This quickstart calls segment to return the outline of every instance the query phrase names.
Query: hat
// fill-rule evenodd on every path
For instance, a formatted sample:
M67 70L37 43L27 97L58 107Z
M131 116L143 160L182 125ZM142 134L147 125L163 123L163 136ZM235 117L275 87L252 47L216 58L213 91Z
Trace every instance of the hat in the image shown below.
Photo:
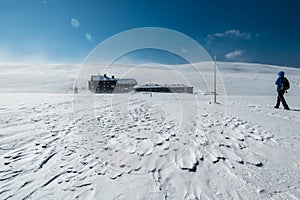
M279 73L278 71L278 76L280 77L284 77L284 73L285 75L284 71L280 71Z

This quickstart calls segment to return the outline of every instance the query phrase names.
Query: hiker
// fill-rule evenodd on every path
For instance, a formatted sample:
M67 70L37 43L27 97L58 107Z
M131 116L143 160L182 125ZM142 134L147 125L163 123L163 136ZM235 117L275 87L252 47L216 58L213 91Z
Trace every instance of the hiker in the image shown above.
M285 110L290 110L289 107L286 102L284 97L285 91L286 93L289 88L289 82L285 76L284 78L284 73L285 72L282 71L278 72L278 77L275 83L276 87L277 87L277 91L278 95L277 98L277 102L274 108L279 108L281 102L284 107Z

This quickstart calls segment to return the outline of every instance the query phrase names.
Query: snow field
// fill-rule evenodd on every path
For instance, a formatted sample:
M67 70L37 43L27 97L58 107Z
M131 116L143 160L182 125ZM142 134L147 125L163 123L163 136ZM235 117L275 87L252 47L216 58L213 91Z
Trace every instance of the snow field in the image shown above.
M1 153L0 184L0 199L137 199L296 199L300 198L299 182L300 178L299 145L299 109L298 105L300 72L294 69L286 68L286 73L291 75L292 89L285 97L293 111L276 110L272 108L276 97L273 86L273 75L279 68L260 65L233 63L221 63L219 69L223 77L224 87L228 95L219 94L218 99L221 104L210 104L209 86L198 85L195 94L175 94L153 93L151 98L149 93L109 94L92 95L93 99L88 99L83 95L32 93L1 93L0 116L0 149ZM257 79L256 96L251 85L253 78ZM208 73L203 66L199 66L204 74ZM259 87L259 83L265 83L265 88Z

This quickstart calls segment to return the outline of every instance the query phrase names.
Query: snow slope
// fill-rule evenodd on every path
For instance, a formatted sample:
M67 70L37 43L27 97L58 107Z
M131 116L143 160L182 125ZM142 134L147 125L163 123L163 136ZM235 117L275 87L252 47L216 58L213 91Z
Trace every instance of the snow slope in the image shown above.
M0 199L183 199L300 199L300 135L300 107L299 103L300 89L300 70L257 64L233 63L218 63L218 104L212 103L212 63L199 63L194 65L172 66L153 65L135 66L116 66L106 69L106 73L126 77L136 77L139 83L164 81L170 83L179 82L194 86L194 94L140 93L118 94L91 94L81 87L78 94L67 93L75 78L78 66L43 66L26 66L30 69L48 70L44 78L53 78L53 82L36 84L29 80L41 80L35 76L14 76L22 67L15 66L14 70L5 65L6 74L0 74L6 81L1 81L0 118ZM284 70L291 83L291 91L285 96L292 111L273 108L276 98L274 82L279 70ZM23 86L18 91L16 85ZM13 84L12 79L18 83Z

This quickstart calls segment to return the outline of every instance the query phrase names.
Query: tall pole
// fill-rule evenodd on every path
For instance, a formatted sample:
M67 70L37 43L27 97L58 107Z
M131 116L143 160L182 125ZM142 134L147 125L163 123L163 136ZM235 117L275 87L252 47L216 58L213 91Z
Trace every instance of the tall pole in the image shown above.
M214 103L217 103L216 97L217 93L216 88L216 64L217 66L216 61L216 54L214 57Z
M152 97L151 82L151 79L150 82L150 97Z

